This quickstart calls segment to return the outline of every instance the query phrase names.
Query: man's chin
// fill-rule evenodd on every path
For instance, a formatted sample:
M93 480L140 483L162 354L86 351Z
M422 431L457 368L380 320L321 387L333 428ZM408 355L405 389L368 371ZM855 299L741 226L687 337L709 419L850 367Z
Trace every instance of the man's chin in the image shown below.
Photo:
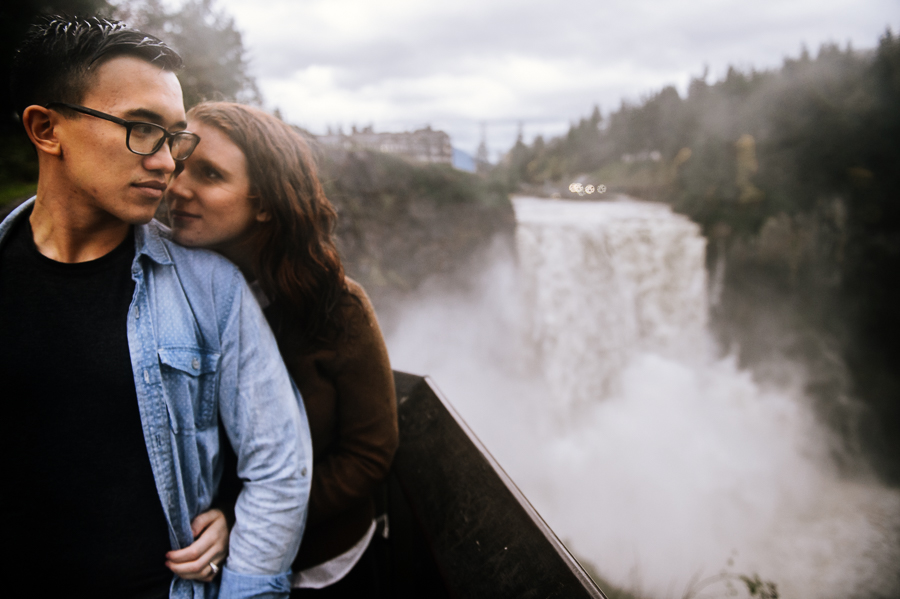
M145 214L135 215L129 218L126 222L132 225L141 225L149 223L154 217L156 213L155 212Z
M120 214L119 218L128 224L133 225L142 225L151 221L157 213L160 204L159 200L151 206L143 206L127 213L128 214Z

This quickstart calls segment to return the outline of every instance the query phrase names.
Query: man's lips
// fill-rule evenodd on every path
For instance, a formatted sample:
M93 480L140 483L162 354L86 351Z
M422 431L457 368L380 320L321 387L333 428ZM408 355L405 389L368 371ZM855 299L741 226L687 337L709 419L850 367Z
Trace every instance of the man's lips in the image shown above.
M143 191L155 196L161 196L166 189L167 185L165 181L149 180L151 181L143 181L135 183L132 185Z

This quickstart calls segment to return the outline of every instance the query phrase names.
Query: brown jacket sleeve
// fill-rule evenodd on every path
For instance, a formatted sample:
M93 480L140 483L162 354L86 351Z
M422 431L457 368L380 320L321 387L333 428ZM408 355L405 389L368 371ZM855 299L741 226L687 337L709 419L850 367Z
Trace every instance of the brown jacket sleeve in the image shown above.
M360 302L349 302L345 309L350 310L345 337L330 356L322 355L313 364L322 383L333 384L333 406L309 406L314 448L317 455L314 467L308 520L311 525L334 516L371 497L374 487L386 477L399 440L394 385L387 350L371 303L361 286L348 279L350 290ZM315 390L311 389L308 404L316 403Z

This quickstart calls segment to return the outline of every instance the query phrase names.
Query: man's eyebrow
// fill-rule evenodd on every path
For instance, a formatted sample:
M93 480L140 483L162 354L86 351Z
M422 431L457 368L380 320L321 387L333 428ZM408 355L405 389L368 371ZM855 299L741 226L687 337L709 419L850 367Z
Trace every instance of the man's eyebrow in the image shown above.
M162 125L165 123L165 118L160 114L147 108L138 108L126 112L125 115L126 120L140 120ZM186 121L182 120L169 127L169 129L182 130L186 128Z

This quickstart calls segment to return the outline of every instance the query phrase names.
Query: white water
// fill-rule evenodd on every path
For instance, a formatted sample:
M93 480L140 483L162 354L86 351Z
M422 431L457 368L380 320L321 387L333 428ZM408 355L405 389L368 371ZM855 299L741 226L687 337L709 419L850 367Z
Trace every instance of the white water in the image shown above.
M591 402L610 394L616 388L619 376L634 352L645 349L669 355L700 351L706 353L705 336L707 319L706 280L704 261L705 241L700 235L698 226L684 217L675 215L664 205L628 201L602 203L550 201L522 198L515 202L517 225L516 238L528 329L546 380L561 406Z
M754 574L777 584L782 598L892 597L900 595L900 497L861 475L853 480L839 477L831 464L829 436L815 419L803 390L803 369L777 385L758 382L730 358L715 358L708 336L704 243L695 224L661 206L631 202L586 203L520 199L516 201L518 262L499 247L490 255L474 289L459 292L436 287L402 309L403 321L387 335L394 368L430 375L570 549L613 584L653 598L688 596L692 582L717 573ZM709 584L698 597L727 596L725 583Z

